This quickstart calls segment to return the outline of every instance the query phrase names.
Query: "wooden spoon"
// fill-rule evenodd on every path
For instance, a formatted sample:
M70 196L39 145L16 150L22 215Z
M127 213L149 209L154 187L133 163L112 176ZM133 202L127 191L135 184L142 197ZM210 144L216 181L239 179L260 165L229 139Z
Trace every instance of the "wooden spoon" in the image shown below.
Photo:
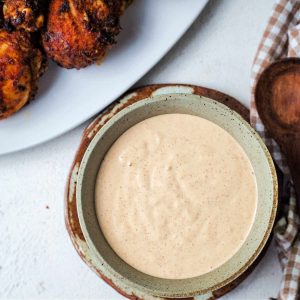
M290 58L278 61L272 64L264 71L259 79L256 87L255 96L256 104L259 115L269 133L276 141L279 145L287 160L288 165L290 169L298 201L298 207L300 210L300 59L296 58Z

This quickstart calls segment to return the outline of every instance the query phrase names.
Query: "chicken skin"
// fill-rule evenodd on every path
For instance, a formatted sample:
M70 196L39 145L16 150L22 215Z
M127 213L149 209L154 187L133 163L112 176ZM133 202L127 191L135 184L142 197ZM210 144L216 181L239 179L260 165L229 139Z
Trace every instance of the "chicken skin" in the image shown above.
M6 0L4 4L3 10L5 22L10 25L17 29L23 29L30 32L33 32L41 29L44 23L44 13L47 7L48 0Z
M25 30L15 31L8 31L4 29L0 29L0 119L3 119L13 114L25 105L34 95L37 89L37 80L43 72L45 65L45 61L42 52L32 43L30 35Z
M47 24L46 25L46 31L43 35L43 45L47 55L61 66L67 68L75 68L79 69L100 61L103 59L106 53L116 41L116 37L120 31L119 18L131 1L132 0L51 0L49 8Z

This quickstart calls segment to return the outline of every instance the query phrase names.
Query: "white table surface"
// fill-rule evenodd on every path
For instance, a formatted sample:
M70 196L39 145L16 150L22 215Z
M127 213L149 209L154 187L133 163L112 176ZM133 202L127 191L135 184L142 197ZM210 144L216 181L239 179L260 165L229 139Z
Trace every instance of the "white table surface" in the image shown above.
M64 224L64 193L66 178L85 124L59 138L38 147L17 153L0 157L0 298L16 298L123 299L122 297L98 278L81 260L72 246ZM217 89L235 97L248 106L250 97L249 82L251 64L272 7L274 0L255 1L243 0L211 0L208 6L183 38L157 66L139 82L136 86L154 83L189 83ZM252 274L237 288L222 299L265 299L276 296L280 284L281 272L273 243L263 260ZM6 141L0 141L0 145Z

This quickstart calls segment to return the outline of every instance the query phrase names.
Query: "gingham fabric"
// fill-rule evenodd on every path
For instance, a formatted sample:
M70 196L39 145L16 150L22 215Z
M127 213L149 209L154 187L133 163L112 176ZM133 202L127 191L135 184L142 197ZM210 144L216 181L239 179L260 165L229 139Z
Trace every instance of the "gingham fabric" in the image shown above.
M271 63L279 59L286 57L300 57L300 0L277 0L257 52L252 69L251 81L252 95L250 111L250 120L252 125L258 132L264 140L270 151L274 160L284 175L283 185L281 188L280 208L283 212L283 217L279 220L274 228L274 234L280 262L283 272L283 277L277 300L291 300L300 299L300 237L299 233L300 223L298 212L296 208L296 200L294 190L292 184L289 179L289 171L279 147L268 135L260 119L256 109L255 100L260 101L254 98L254 93L257 80L264 69Z

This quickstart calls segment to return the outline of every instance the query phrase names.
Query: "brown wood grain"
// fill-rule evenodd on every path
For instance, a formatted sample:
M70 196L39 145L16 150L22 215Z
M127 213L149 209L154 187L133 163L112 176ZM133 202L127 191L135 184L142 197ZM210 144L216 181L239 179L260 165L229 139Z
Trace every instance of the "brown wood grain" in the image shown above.
M270 65L262 74L257 84L255 95L257 110L262 120L270 135L276 140L285 156L290 169L296 192L298 201L298 209L300 209L300 58L290 58L278 61Z

